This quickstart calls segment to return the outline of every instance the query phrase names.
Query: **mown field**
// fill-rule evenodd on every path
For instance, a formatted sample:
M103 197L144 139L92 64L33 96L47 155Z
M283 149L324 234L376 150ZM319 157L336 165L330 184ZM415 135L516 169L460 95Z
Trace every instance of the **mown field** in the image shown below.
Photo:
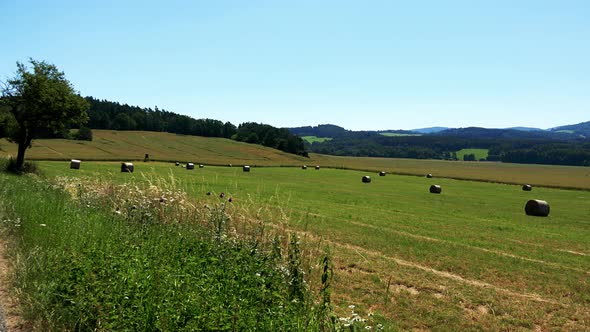
M132 174L119 173L119 164L106 162L83 162L81 170L70 170L67 162L46 161L38 163L47 177L66 176L101 178L117 182L148 181L156 177L173 177L189 195L206 202L216 202L220 192L233 199L232 207L245 211L270 211L260 219L269 226L299 231L310 249L330 245L335 263L334 303L343 316L353 304L364 316L373 313L389 322L391 329L476 330L585 330L590 324L590 207L588 191L536 187L526 193L517 185L398 175L379 176L373 172L323 168L319 170L279 167L257 167L247 174L238 167L207 167L188 171L171 163L136 163L136 172ZM496 167L494 180L519 183L528 182L530 169L542 182L564 170L558 167L491 164L485 167ZM525 216L523 209L527 199L544 199L551 204L551 215L545 218ZM371 167L382 167L384 161L370 158L355 160L314 155L314 161L325 162L337 160L351 168L371 160ZM565 168L577 171L569 173L571 183L587 183L587 168ZM442 195L429 194L428 187L436 183L443 187ZM404 161L395 160L388 165L403 172ZM372 184L361 184L361 176L372 175ZM424 169L434 165L428 161L414 161ZM462 163L448 163L447 174L453 174L452 165L469 166Z
M422 176L431 173L438 177L442 177L518 184L529 183L536 185L564 188L590 189L590 167L580 167L513 164L506 164L490 162L473 162L380 158L341 157L313 154L308 159L257 145L243 143L225 139L178 135L166 133L148 132L94 130L94 140L90 142L66 140L34 140L32 148L27 151L27 158L34 160L68 160L72 158L87 160L136 161L143 160L145 153L153 160L164 161L177 161L200 163L211 165L226 165L231 163L235 165L280 166L320 165L325 167L375 171L386 171L390 173L416 175ZM0 158L16 154L16 146L0 138Z

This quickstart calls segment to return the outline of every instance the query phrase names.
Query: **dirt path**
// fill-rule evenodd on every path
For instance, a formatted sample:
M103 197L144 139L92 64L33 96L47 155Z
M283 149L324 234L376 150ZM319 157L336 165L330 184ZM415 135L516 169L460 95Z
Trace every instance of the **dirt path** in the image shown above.
M5 254L7 246L7 242L0 238L0 332L22 332L26 331L24 322L19 315L16 299L10 293L9 273L10 266Z

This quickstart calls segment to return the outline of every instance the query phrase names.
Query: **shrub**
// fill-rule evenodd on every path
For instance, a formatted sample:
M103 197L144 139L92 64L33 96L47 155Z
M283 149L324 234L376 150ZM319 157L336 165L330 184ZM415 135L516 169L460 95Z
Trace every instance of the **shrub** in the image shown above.
M7 172L17 174L25 174L30 173L40 175L40 170L36 162L30 161L24 161L23 168L19 170L17 167L16 159L11 156L4 163L2 169Z
M92 131L89 127L81 126L77 133L75 135L75 139L78 140L92 141L93 139L93 135Z

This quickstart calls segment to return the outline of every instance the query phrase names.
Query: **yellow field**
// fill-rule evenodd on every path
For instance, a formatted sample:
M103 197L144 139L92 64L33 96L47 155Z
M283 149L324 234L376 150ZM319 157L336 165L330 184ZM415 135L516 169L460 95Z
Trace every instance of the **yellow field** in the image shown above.
M382 170L390 173L416 175L422 176L429 173L439 177L519 184L524 183L541 186L583 189L590 189L590 167L540 165L508 164L489 162L473 162L380 158L341 157L312 154L307 158L252 144L243 143L221 138L210 138L153 132L94 130L94 140L91 142L55 139L51 140L34 140L32 149L27 151L27 158L37 160L68 160L73 158L85 160L109 160L113 161L132 160L143 160L145 154L149 154L151 160L191 162L213 165L242 164L261 166L299 166L303 164L371 171L377 172ZM3 139L0 142L0 156L16 155L16 146Z

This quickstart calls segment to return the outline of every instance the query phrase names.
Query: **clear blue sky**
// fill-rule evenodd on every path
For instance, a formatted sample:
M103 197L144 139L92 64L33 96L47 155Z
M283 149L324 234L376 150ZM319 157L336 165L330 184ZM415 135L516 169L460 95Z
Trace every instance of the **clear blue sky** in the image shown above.
M283 127L332 123L354 130L405 129L434 126L464 127L469 126L501 127L514 126L550 127L590 120L590 1L544 0L386 1L306 0L290 1L226 0L204 1L60 1L0 0L0 78L4 80L14 74L16 61L25 61L30 57L56 64L81 94L144 107L157 107L198 118L212 118L237 124L247 121L261 122Z

